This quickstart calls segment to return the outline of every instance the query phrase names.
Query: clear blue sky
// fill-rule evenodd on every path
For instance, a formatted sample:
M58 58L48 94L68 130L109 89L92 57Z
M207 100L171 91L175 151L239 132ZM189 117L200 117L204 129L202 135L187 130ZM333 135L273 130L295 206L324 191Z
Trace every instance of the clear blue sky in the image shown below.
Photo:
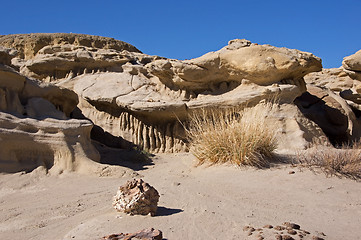
M340 67L343 57L354 53L361 48L361 0L326 1L322 0L281 0L237 1L185 0L181 1L136 0L70 1L66 0L58 1L25 1L13 0L2 2L0 34L28 33L37 32L70 32L106 36L125 41L134 45L144 53L179 59L188 59L200 56L210 51L215 51L226 45L229 40L236 38L244 38L259 44L270 44L275 46L293 48L311 52L322 58L324 67Z

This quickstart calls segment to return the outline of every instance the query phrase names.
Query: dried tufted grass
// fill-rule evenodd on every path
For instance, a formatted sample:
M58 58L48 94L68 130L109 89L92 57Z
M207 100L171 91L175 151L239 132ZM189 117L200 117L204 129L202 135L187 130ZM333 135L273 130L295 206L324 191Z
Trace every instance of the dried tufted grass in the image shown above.
M349 178L356 179L361 179L361 142L359 141L348 145L344 145L339 148L334 148L317 145L312 148L305 153L299 156L299 161L300 163L312 168L315 167L319 167L328 175L344 176Z
M199 164L208 163L213 164L226 163L230 163L238 165L249 165L259 167L264 167L269 165L270 161L273 157L273 152L276 148L275 129L275 124L267 123L267 116L275 110L275 105L271 103L263 103L251 108L246 108L240 111L233 110L223 111L203 111L192 116L187 132L190 142L190 149L199 160Z

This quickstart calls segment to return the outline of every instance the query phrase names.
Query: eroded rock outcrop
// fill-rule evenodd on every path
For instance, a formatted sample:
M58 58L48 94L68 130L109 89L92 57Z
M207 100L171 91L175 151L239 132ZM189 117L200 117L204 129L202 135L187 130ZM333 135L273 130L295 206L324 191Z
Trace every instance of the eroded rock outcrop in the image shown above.
M92 160L98 161L100 156L91 143L90 138L90 132L93 124L86 120L59 120L52 118L48 118L41 120L30 118L17 117L6 113L0 112L0 172L31 171L39 166L43 166L55 174L65 171L81 171L87 169L91 169Z
M2 46L0 46L0 64L7 65L11 65L11 59L15 57L18 53L16 50L10 48L6 48Z
M95 125L91 137L113 147L124 147L133 143L151 152L178 152L187 150L187 141L183 126L187 121L189 115L202 109L238 108L255 105L264 100L276 99L280 104L293 104L294 99L307 90L303 78L308 73L322 70L321 60L309 53L283 48L254 44L246 40L233 40L225 47L218 51L209 53L195 59L182 61L146 55L134 49L128 48L119 49L101 46L92 43L82 44L69 40L72 36L66 36L64 41L48 41L47 44L25 55L24 45L20 44L17 50L24 53L12 62L24 75L36 77L75 91L79 97L79 103L77 109L71 113L73 117L90 119ZM13 43L22 38L23 42L34 41L35 36L15 36Z
M296 99L295 103L304 115L316 123L325 133L333 144L341 144L350 140L354 140L360 137L360 125L351 109L344 100L338 95L329 90L313 86L309 86L308 91Z
M319 72L311 73L304 77L307 85L308 92L299 97L295 102L306 116L311 119L319 125L334 144L341 144L345 142L357 140L361 137L361 99L360 82L357 77L359 52L355 54L344 58L343 66L339 68L325 69Z
M118 211L133 215L147 215L149 214L154 217L157 211L157 206L159 198L159 194L157 190L141 179L134 179L126 182L124 185L120 186L113 200L113 207Z
M133 52L141 52L130 44L111 38L81 34L65 33L32 33L30 34L20 34L6 35L0 36L0 45L8 48L12 48L18 50L20 59L30 59L34 57L41 48L51 45L56 45L71 44L77 46L93 47L105 49L112 49L121 51L125 50Z
M78 103L78 97L73 91L48 84L32 80L20 74L8 65L0 64L0 172L31 171L39 166L43 166L47 169L54 173L59 173L63 171L80 171L80 169L89 167L99 160L99 154L90 142L90 132L92 128L91 121L85 120L67 119ZM1 55L5 56L1 62L9 64L8 59L12 57L11 51L0 49Z
M198 58L184 61L168 60L157 60L147 65L151 72L158 77L166 85L170 85L171 88L189 89L197 91L209 90L211 86L232 81L241 82L244 78L258 85L268 85L279 82L283 80L288 81L300 87L304 87L303 76L310 72L319 71L322 69L321 60L310 53L284 48L279 48L268 45L263 45L253 44L249 41L245 40L236 39L229 42L227 46L218 51L208 53Z

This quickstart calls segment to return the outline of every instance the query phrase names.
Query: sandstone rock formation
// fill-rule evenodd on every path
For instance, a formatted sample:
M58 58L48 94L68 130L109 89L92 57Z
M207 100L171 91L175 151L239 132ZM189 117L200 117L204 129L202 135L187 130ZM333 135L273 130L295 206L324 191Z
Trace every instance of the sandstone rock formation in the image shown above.
M332 92L332 91L313 86L309 86L307 92L294 101L304 115L316 123L325 133L333 144L340 144L360 137L360 125L351 109L341 97Z
M259 85L268 85L279 82L283 80L288 81L297 86L304 87L304 83L301 78L308 73L315 71L320 71L322 67L320 59L309 53L283 48L278 48L267 45L258 45L246 40L235 39L229 42L227 46L218 51L208 53L198 58L184 61L166 60L157 60L147 66L153 74L157 76L163 83L171 88L189 89L195 91L200 91L209 90L212 84L215 85L234 81L239 82L245 79Z
M196 59L181 61L143 54L134 47L123 42L99 37L69 34L31 34L29 35L16 35L0 37L0 45L16 48L19 53L12 61L12 66L18 69L23 75L40 79L44 82L51 82L61 87L73 90L78 94L79 102L76 109L71 113L71 117L91 120L95 125L92 131L92 138L110 147L127 148L134 144L150 152L178 152L187 150L187 140L184 129L190 115L204 109L214 109L241 108L245 106L253 106L264 100L276 100L281 104L293 104L294 99L307 90L303 78L307 73L322 70L321 60L310 53L267 45L254 44L246 40L234 39L225 47L218 51L208 53ZM298 141L301 148L305 147L310 140L303 135L316 137L325 136L316 125L310 124L296 110L292 112L300 117L287 115L283 123L285 127L282 132L291 131L289 137ZM284 112L279 114L286 116Z
M98 161L100 156L90 142L90 132L93 125L87 120L77 120L68 118L78 103L77 95L71 90L57 87L53 85L39 82L28 78L18 73L14 69L7 65L0 64L0 171L10 172L21 171L21 170L30 171L39 166L43 166L55 173L66 171L78 170L87 165L89 166L93 164L92 160ZM0 51L0 63L9 64L9 60L13 57L12 51L3 47Z
M359 50L359 51L352 55L345 57L342 63L344 70L350 77L358 80L361 81L361 50Z
M344 58L343 66L339 68L328 69L324 69L320 72L309 73L305 78L307 85L308 92L303 95L295 101L305 115L314 121L319 125L334 144L341 144L344 142L358 140L361 136L361 107L360 82L357 76L358 72L358 63L360 51L355 54Z
M41 120L30 118L18 117L6 113L0 112L0 172L31 171L39 166L43 166L47 169L56 174L66 171L81 171L92 166L92 160L99 161L99 155L93 146L90 141L90 132L93 124L86 120L60 120L52 118L48 118Z
M151 216L155 216L157 210L157 206L159 198L159 194L157 190L141 179L134 179L127 182L123 185L119 187L116 195L113 200L113 207L118 211L133 215L146 215L150 214Z
M18 52L15 50L10 48L6 48L2 46L0 46L0 64L6 65L10 65L11 63L11 59L15 57L16 56Z
M94 47L104 49L125 50L133 52L141 52L133 46L125 42L117 40L110 38L98 36L94 36L82 34L49 33L32 33L30 34L20 34L6 35L0 36L0 45L5 47L10 48L16 49L19 53L19 57L23 59L29 59L35 56L40 49L47 46L52 45L56 45L71 44L77 46Z
M151 228L147 229L144 229L138 232L134 233L126 233L114 234L107 236L103 237L102 240L130 240L134 239L134 240L138 239L143 240L161 240L163 239L162 232L159 230Z

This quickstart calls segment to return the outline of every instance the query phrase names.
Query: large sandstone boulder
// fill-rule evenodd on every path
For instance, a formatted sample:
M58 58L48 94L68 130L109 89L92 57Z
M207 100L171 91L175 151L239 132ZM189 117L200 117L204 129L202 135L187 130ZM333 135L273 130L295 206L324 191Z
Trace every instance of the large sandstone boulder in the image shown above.
M221 83L234 81L239 82L245 79L259 85L268 85L279 82L283 80L289 80L300 87L304 86L302 78L308 73L322 70L321 60L313 55L313 54L285 48L279 48L268 45L262 45L252 44L250 41L237 39L229 42L227 46L218 51L208 53L198 58L184 61L168 60L158 60L148 64L147 66L153 74L157 76L163 83L171 88L177 87L181 89L202 90L208 90L212 84L216 85Z
M113 207L118 211L133 215L147 215L149 214L154 217L157 211L157 206L159 198L159 194L157 190L141 179L134 179L125 183L124 185L120 186L113 200Z
M187 150L187 140L184 127L187 123L189 115L205 109L210 110L233 108L251 107L263 100L276 100L281 104L293 104L294 99L307 90L303 78L308 73L322 70L321 60L310 53L283 48L254 44L246 40L233 40L225 47L218 51L209 53L195 59L182 61L146 55L134 49L126 48L119 49L96 45L92 43L80 44L69 36L63 41L47 41L46 45L42 44L33 51L24 51L24 44L18 44L17 50L25 53L12 62L24 75L38 78L46 82L52 82L59 86L73 90L78 94L79 103L76 109L71 113L72 117L89 119L96 125L92 132L92 138L112 147L123 147L133 143L150 152L177 152ZM12 36L13 41L7 40L7 42L23 42L34 41L35 36ZM17 46L17 44L8 44L7 46ZM57 37L47 36L50 40ZM319 132L314 129L310 132Z
M352 78L361 81L361 50L359 50L359 51L352 55L348 56L343 59L342 65L344 69L344 71Z
M352 55L348 56L343 59L342 65L345 69L353 71L361 71L361 50L359 50L359 51Z

